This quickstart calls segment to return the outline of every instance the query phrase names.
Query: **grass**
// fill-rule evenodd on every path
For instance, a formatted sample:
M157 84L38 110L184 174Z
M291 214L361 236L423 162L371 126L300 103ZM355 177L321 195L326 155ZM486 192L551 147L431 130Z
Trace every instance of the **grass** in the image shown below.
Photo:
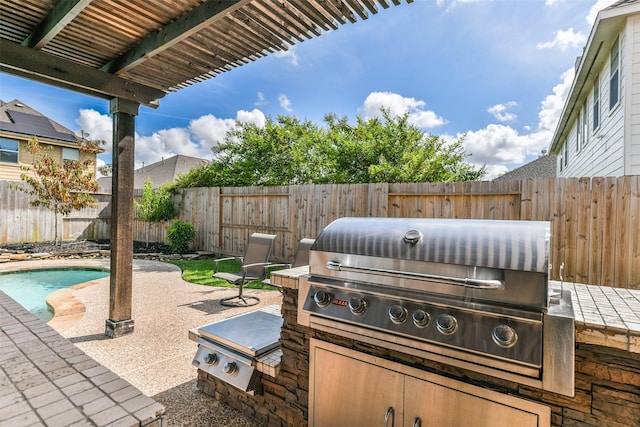
M231 284L224 280L211 277L214 272L214 260L210 259L205 260L171 260L166 262L176 265L182 269L182 278L186 281L197 284L218 287L227 287L234 288L238 286ZM228 260L220 262L219 271L230 272L239 272L241 268L240 262L232 260ZM256 289L275 290L275 287L263 285L260 281L253 281L245 284L243 288Z

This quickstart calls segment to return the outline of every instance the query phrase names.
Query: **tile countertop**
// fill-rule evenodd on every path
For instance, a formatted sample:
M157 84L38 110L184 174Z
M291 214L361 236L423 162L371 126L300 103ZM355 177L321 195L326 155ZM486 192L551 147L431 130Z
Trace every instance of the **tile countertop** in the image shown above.
M563 283L563 289L571 292L576 328L576 342L600 345L628 351L634 353L640 353L640 290L636 290L571 283ZM277 271L272 273L272 283L287 288L298 289L298 278L308 273L308 266ZM550 286L554 288L560 288L560 282L550 281Z
M580 284L564 283L563 288L571 291L576 327L576 341L588 344L593 344L625 350L634 353L640 353L640 290L634 290L619 288Z

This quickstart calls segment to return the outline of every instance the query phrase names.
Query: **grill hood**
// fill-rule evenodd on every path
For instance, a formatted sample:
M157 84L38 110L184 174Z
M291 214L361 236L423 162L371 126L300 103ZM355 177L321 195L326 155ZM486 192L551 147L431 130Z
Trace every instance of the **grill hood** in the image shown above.
M548 222L440 219L352 218L340 218L324 229L316 241L313 250L327 252L439 263L546 273L548 269L548 244L550 232Z
M383 286L437 294L449 297L543 309L548 307L548 280L550 227L549 222L520 221L406 218L341 218L328 225L317 238L310 254L310 275L356 282L374 283Z

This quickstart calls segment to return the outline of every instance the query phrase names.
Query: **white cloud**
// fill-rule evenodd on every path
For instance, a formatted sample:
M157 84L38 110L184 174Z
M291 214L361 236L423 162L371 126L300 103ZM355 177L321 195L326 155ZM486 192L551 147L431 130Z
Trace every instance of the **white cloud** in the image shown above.
M207 153L207 156L211 154L211 148L223 141L227 131L236 125L236 121L233 119L226 119L218 118L210 114L209 114L190 121L189 126L189 130Z
M538 115L539 119L538 128L553 132L556 127L574 78L574 69L572 66L561 75L561 82L555 86L552 91L553 93L549 95L542 101L541 106L542 107Z
M191 121L188 130L196 140L202 154L195 157L208 158L211 154L211 148L217 145L224 140L226 133L231 129L236 126L237 122L254 123L259 127L263 127L266 121L266 117L263 112L258 109L250 111L241 110L237 112L235 119L229 118L226 119L218 118L210 114ZM182 155L187 153L178 153Z
M291 102L288 97L288 96L284 94L280 94L278 97L278 102L279 100L280 105L284 110L288 112L292 112L293 110L291 106Z
M98 111L90 109L79 109L79 116L75 121L79 128L77 134L79 135L83 132L90 135L87 138L91 140L102 140L107 143L101 147L106 151L102 155L111 158L112 148L113 129L112 128L112 119L110 115L101 115Z
M447 12L449 11L458 5L461 4L475 3L481 1L479 0L437 0L436 3L439 7L445 6L443 5L448 4L446 11Z
M277 59L283 59L287 61L294 66L298 66L298 58L296 50L296 45L289 45L286 50L282 51L278 51L273 54Z
M266 121L266 117L262 111L255 109L251 111L238 110L235 118L222 119L209 114L190 121L188 128L178 128L162 129L150 135L135 135L135 147L136 167L141 167L143 163L148 165L178 154L203 158L211 158L211 148L223 141L227 131L236 126L237 122L254 123L262 128ZM106 152L99 157L97 163L98 167L111 162L112 142L112 120L110 116L101 114L94 110L80 110L80 115L76 121L83 131L90 134L89 139L98 139L107 141Z
M554 40L536 44L536 48L540 50L557 48L563 52L570 48L574 48L582 46L586 40L586 36L580 31L576 33L572 27L565 31L561 30L556 31Z
M158 131L149 136L142 136L136 135L136 167L141 167L142 164L147 165L179 154L196 157L206 157L208 153L198 144L192 141L188 130L184 128L172 128Z
M541 102L541 108L538 114L538 122L536 130L522 135L516 130L508 126L497 124L491 124L480 130L467 132L463 145L470 157L466 160L477 166L487 165L487 173L484 179L490 180L507 171L507 165L522 164L527 156L538 155L544 149L548 149L564 105L569 90L573 81L573 67L561 74L561 82L554 87L552 93ZM463 135L459 133L458 138Z
M380 114L381 109L388 109L392 117L396 117L408 113L409 115L408 119L409 123L423 129L434 128L442 125L446 123L444 119L432 111L424 109L425 102L412 98L389 92L372 92L366 98L363 105L360 109L365 118L378 117Z
M487 111L492 115L498 120L502 122L506 122L515 120L518 116L514 113L507 111L509 109L517 106L518 104L514 101L510 101L504 104L497 104L489 108Z
M257 95L257 99L254 103L255 106L262 106L266 104L266 102L264 94L262 92L258 92Z
M236 120L239 122L248 123L255 123L258 127L263 128L266 122L266 117L263 112L257 109L251 111L247 111L241 110L237 112Z
M107 176L100 173L100 168L106 165L106 162L103 160L99 158L97 158L96 161L96 178L101 178L99 177Z

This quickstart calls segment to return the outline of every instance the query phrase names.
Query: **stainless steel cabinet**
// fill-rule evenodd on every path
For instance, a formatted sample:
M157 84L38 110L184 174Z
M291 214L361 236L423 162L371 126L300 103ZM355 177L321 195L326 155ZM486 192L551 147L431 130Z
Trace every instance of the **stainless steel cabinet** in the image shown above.
M311 347L309 422L310 427L339 426L349 427L390 426L399 427L452 426L495 427L506 426L541 427L550 425L550 409L540 404L471 385L318 340L312 340Z

